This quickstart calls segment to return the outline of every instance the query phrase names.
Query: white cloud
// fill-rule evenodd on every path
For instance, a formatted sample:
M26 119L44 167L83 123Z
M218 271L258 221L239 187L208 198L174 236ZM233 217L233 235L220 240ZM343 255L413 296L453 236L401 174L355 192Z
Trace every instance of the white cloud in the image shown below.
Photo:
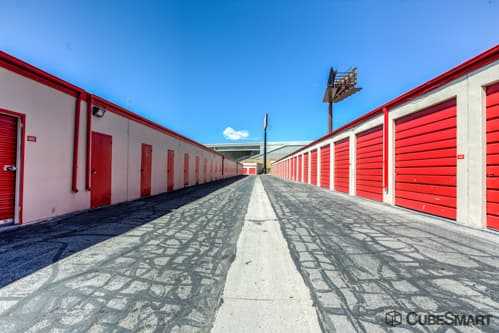
M230 127L228 127L224 129L223 134L226 139L231 140L240 140L248 137L249 136L249 132L246 130L241 130L237 131Z

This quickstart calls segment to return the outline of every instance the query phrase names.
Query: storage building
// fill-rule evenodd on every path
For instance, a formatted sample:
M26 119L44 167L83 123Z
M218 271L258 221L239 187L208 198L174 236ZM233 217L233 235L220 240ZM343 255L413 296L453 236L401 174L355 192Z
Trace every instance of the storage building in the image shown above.
M285 179L303 182L350 195L386 203L432 215L474 228L499 230L499 49L498 45L454 68L390 101L359 118L274 163L271 174Z
M30 65L4 52L0 52L0 223L19 223L33 222L69 213L123 202L237 175L241 168L239 164L208 148L186 137L153 122Z

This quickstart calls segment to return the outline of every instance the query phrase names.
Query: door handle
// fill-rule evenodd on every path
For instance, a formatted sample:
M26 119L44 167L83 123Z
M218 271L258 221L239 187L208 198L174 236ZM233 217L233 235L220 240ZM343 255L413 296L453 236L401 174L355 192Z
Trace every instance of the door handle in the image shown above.
M15 172L17 169L15 165L4 165L3 170L7 172Z

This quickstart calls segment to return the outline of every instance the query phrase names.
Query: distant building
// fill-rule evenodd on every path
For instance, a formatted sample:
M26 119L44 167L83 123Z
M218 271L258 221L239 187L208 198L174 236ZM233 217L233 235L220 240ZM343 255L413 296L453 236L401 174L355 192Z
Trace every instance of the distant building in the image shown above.
M262 163L252 162L244 162L243 161L242 166L241 174L246 175L256 175L262 173L263 169L263 165Z
M261 142L231 143L210 144L206 144L206 146L222 154L231 159L239 161L263 163L263 141ZM271 162L279 159L303 147L312 141L281 141L277 142L267 142L267 167L270 168Z

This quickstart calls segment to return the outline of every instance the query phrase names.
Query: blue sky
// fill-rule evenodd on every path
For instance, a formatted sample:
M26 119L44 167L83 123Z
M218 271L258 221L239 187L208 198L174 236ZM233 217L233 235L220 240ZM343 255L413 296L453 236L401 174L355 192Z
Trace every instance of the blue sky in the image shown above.
M0 7L0 48L47 71L203 143L224 142L223 130L230 126L235 131L248 131L250 140L262 139L262 121L265 111L270 113L269 140L298 140L315 139L327 131L327 106L321 102L329 67L334 66L343 70L355 65L359 70L359 83L364 90L335 106L334 126L338 127L409 89L497 44L499 35L499 0L435 0L283 1L279 0L217 1L124 1L46 1L20 1L2 0Z

